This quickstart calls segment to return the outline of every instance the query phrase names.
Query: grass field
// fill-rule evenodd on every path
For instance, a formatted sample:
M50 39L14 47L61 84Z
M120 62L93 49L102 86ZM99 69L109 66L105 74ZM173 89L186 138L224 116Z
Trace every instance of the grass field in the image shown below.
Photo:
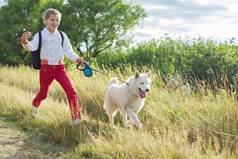
M215 97L210 93L203 95L192 94L187 95L178 90L171 92L160 86L160 78L153 74L152 79L152 86L145 103L145 105L139 114L139 117L143 124L143 129L139 130L134 127L130 129L124 128L122 123L122 119L118 112L115 122L117 124L115 129L110 127L107 117L103 109L103 104L104 92L110 77L118 76L120 80L125 80L133 73L129 71L125 74L117 73L116 70L103 74L96 74L90 78L84 77L81 72L74 70L68 72L79 94L84 122L79 127L72 127L70 113L66 97L62 89L55 80L50 89L48 97L42 104L39 110L39 118L35 119L31 118L31 102L39 87L38 82L38 72L27 67L22 66L18 68L10 67L0 67L0 115L4 118L4 122L14 124L19 130L25 134L24 140L29 151L27 156L30 158L59 158L67 158L72 159L83 158L112 159L110 158L131 159L137 158L152 159L188 159L208 159L212 158L217 159L222 159L226 158L233 159L237 158L238 154L238 104L234 97L221 92Z

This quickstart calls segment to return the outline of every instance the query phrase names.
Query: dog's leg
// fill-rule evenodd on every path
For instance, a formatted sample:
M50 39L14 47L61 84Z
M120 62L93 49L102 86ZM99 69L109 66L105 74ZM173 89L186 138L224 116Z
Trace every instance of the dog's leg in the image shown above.
M132 126L134 123L132 119L133 118L129 118L128 122L127 122L129 126Z
M112 114L110 114L109 117L110 125L113 127L115 127L114 123L114 119Z
M126 112L121 113L123 114L123 123L125 127L129 128L131 125L131 123L130 125L128 121L128 117L126 113Z
M114 112L112 111L108 111L107 114L109 118L110 125L113 127L115 127L114 122L114 117L116 113L114 110Z
M107 109L106 112L109 118L110 125L113 127L115 127L114 122L114 116L116 115L117 111L115 107L109 107L112 109Z
M116 112L116 107L114 106L112 102L108 96L106 96L104 106L104 110L105 108L106 113L108 116L110 124L112 127L115 127L114 123L114 119L113 119L117 111Z
M138 118L136 114L137 113L135 113L129 108L125 108L125 112L131 117L135 124L138 128L142 128L142 124Z
M124 111L122 114L123 114L123 122L124 126L128 127L127 126L127 115Z
M129 117L129 118L128 120L128 116L126 112L125 111L121 111L123 116L123 123L125 127L129 128L134 124L133 120Z

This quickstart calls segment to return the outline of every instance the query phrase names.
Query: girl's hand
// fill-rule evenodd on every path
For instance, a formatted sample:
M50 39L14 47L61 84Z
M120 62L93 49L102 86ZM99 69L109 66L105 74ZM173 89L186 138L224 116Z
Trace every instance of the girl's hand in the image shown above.
M26 44L30 41L28 40L31 36L31 32L27 31L23 33L20 39L21 43L25 45Z
M80 58L79 57L76 61L77 64L81 65L82 68L87 67L85 66L89 63L88 62L83 60Z

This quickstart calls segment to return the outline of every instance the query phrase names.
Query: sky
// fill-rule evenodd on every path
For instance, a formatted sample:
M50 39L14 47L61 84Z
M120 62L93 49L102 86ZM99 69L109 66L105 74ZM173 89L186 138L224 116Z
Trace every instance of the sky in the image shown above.
M128 35L133 36L133 41L137 42L141 42L148 41L152 39L160 39L161 37L165 37L165 35L176 38L181 37L188 37L192 38L201 37L210 39L221 40L228 40L238 35L238 0L131 0L133 3L141 5L145 10L148 16L139 23ZM0 0L0 5L2 4L4 0Z
M221 41L228 40L234 37L238 36L238 0L133 0L133 3L140 4L145 10L148 16L141 22L139 26L135 27L131 34L134 38L132 39L140 42L141 41L147 41L151 39L158 39L165 36L165 34L170 37L179 38L177 37L188 38L186 37L193 38L202 37L206 39L211 39Z

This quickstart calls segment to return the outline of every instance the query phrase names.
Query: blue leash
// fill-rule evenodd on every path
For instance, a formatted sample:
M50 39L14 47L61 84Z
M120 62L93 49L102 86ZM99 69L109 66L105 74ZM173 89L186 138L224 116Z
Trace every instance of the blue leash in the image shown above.
M85 67L83 67L79 64L77 64L77 69L81 71L83 71L84 75L87 77L91 77L93 75L93 71L101 73L104 73L100 71L91 67L87 64L85 62Z

